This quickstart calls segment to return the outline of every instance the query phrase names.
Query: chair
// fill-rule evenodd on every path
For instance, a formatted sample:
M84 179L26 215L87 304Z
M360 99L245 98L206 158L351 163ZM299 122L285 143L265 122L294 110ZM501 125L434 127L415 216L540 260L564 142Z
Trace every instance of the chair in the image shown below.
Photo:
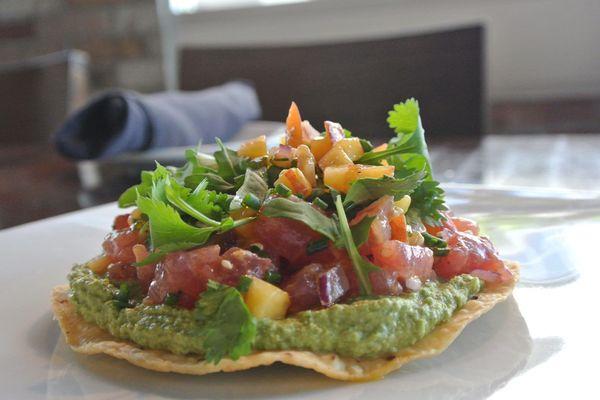
M196 90L219 84L231 79L240 78L251 80L256 86L263 110L263 119L280 121L285 118L291 99L297 102L304 117L315 123L330 119L338 121L358 135L384 138L390 136L386 121L386 113L394 103L409 97L416 97L420 103L429 141L437 142L478 140L484 130L483 27L476 26L445 31L373 40L295 46L206 48L198 47L185 47L181 49L179 64L181 90Z
M18 62L6 64L0 64L0 114L2 118L0 125L0 144L20 144L47 143L52 133L61 123L69 111L84 102L88 94L87 53L75 50L68 50L37 57Z

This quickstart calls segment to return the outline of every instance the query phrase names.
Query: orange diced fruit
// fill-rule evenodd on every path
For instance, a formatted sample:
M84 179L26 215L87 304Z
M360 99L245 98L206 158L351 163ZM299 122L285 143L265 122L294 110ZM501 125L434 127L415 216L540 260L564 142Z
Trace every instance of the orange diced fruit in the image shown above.
M310 183L313 187L316 186L316 163L314 157L307 145L300 145L297 149L297 166L302 172L306 178Z
M254 158L262 157L267 155L267 149L266 138L265 134L242 144L237 152L238 155L243 157Z
M107 256L105 255L101 255L91 260L86 264L88 268L98 275L102 275L106 272L108 267L111 263L111 259Z
M290 107L286 121L286 130L287 144L293 147L297 147L303 143L303 133L301 124L302 122L301 116L298 108L294 101L292 102Z
M294 194L303 196L305 198L309 196L312 192L312 186L300 169L296 168L289 168L281 171L275 185L282 184L289 188Z
M323 170L330 166L335 166L353 164L353 162L343 150L341 147L334 147L330 150L320 159L318 163L319 167Z
M285 318L287 311L291 303L289 295L287 292L265 281L255 277L251 277L252 281L247 291L244 296L244 300L251 314L258 318L282 319Z
M406 213L408 210L410 206L412 200L410 196L408 195L404 195L403 197L398 200L394 202L395 207L396 207L402 210L402 213Z
M376 147L371 151L376 152L380 152L386 150L387 150L388 146L387 142L382 144Z
M318 161L332 148L332 144L328 137L321 137L316 139L311 140L310 144L310 148L316 160Z
M380 178L384 176L393 176L394 170L394 166L376 166L358 165L350 164L352 165L333 166L327 167L324 171L324 183L329 186L341 192L346 193L349 189L351 184L358 179L369 178Z
M401 241L406 243L408 241L407 230L406 219L404 213L394 217L390 219L390 223L392 234L392 239Z
M359 138L351 137L353 138L346 138L342 139L336 143L335 143L334 147L340 147L352 161L356 161L364 154L364 150L360 142Z
M374 166L360 165L357 174L357 179L372 178L377 179L382 177L387 176L393 177L395 169L395 166Z

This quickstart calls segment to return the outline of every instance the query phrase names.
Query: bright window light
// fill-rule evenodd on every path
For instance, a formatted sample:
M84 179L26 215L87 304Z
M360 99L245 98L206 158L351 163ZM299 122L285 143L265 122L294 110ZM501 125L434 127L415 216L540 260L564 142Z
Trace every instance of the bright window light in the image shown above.
M305 2L313 0L169 0L169 5L170 9L173 14L180 14L191 13L210 10L215 10L233 8L237 8L257 6L269 6Z

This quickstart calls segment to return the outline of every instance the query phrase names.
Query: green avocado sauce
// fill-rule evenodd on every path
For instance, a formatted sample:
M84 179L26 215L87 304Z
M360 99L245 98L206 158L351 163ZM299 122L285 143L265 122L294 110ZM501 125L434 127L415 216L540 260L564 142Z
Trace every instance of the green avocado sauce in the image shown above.
M425 336L441 323L447 320L473 296L483 290L483 281L471 275L460 275L445 283L428 282L418 292L396 297L385 297L357 301L350 304L337 304L327 309L302 312L282 320L258 319L256 339L253 346L254 350L307 350L319 353L335 353L341 356L365 359L387 356L413 344ZM202 338L198 333L198 323L194 320L192 311L165 305L145 305L140 303L133 308L121 308L115 299L119 289L84 266L75 266L69 276L71 291L71 299L79 313L88 321L96 324L107 330L115 337L130 340L145 348L166 350L178 354L203 354Z

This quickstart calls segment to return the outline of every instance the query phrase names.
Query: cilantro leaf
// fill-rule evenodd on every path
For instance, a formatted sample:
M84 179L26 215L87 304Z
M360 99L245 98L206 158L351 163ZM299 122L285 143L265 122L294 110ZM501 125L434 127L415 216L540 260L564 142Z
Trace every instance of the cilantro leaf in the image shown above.
M220 196L214 192L206 190L207 181L202 181L192 193L189 188L179 185L173 178L166 178L164 188L167 200L174 206L203 223L210 226L218 227L223 223L210 217L220 218L226 214L222 207L228 207L226 194L224 199L219 199ZM221 204L216 204L214 200L221 200Z
M183 221L180 215L175 209L161 201L145 197L139 197L137 200L137 205L141 212L147 215L149 219L150 241L152 249L160 248L165 245L172 245L182 243L194 244L197 246L205 243L214 232L218 231L221 227L208 227L200 228L190 225Z
M118 200L119 207L124 208L134 206L138 197L137 195L158 197L156 186L156 182L164 178L169 175L168 170L159 164L157 162L157 168L153 171L141 171L141 183L130 187L121 194Z
M200 325L199 334L203 339L203 345L205 353L205 359L209 362L217 363L226 356L236 361L241 356L249 354L252 349L252 344L256 335L256 321L247 308L239 291L232 287L222 285L213 281L209 281L207 289L201 296L196 305L194 316Z
M293 219L301 222L335 242L339 236L339 232L337 224L335 220L325 215L311 204L301 200L295 201L285 198L275 198L265 203L262 209L262 214L268 217L287 218Z
M419 115L420 112L418 103L414 98L410 98L403 103L396 104L393 106L393 110L389 111L387 121L390 127L398 134L411 134L417 130Z
M443 189L439 188L439 183L433 180L431 164L423 128L419 114L420 110L418 102L414 99L409 99L404 102L395 105L389 113L387 121L390 127L396 132L397 136L389 141L387 150L379 152L367 152L357 161L361 163L378 165L383 159L395 167L395 179L405 179L417 173L424 173L419 184L414 188L414 192L404 194L410 194L412 199L410 212L428 224L438 225L445 216L441 213L446 209Z
M349 190L344 199L344 204L346 207L350 205L359 205L371 202L380 198L385 195L392 195L397 199L412 192L422 181L424 174L422 171L412 171L412 173L400 179L398 179L386 176L381 178L367 178L354 181L351 185Z
M362 257L359 253L350 228L348 222L344 209L343 203L340 195L337 195L335 202L337 213L339 219L341 235L343 239L344 245L352 262L360 287L360 291L361 295L372 295L372 289L369 274L370 272L379 270L379 268Z
M440 225L441 221L446 218L442 212L448 210L448 208L445 203L445 192L439 187L439 183L431 180L423 182L411 195L411 205L407 213L413 217L417 215L423 223L431 226Z

